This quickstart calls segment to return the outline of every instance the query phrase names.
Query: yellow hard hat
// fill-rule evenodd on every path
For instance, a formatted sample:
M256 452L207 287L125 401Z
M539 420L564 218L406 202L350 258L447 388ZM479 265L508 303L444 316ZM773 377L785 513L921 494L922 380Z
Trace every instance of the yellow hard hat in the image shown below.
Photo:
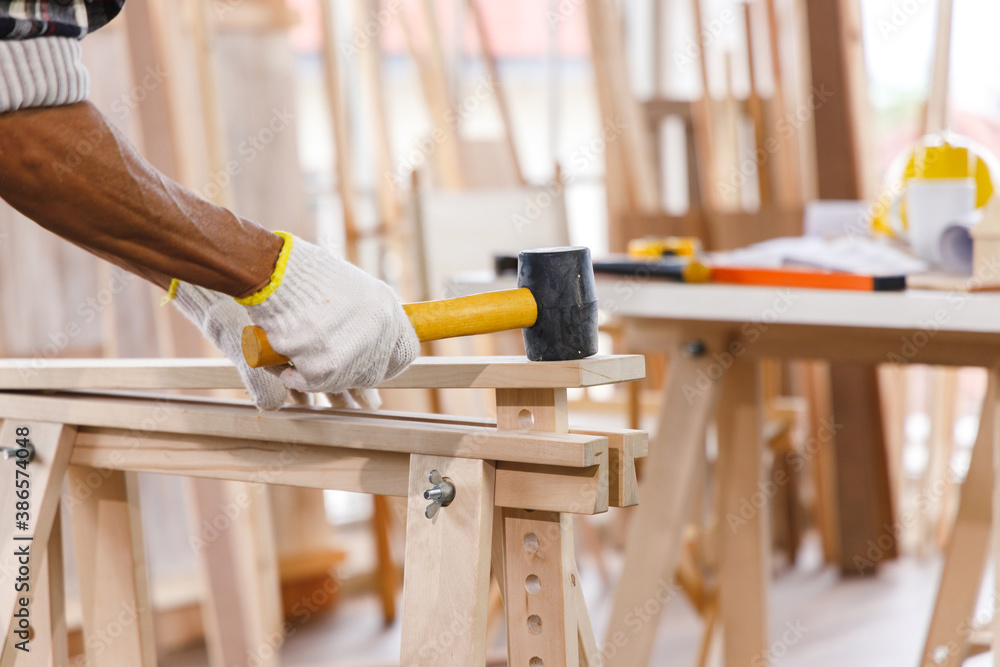
M872 232L902 238L906 238L907 218L905 195L909 182L916 179L955 179L972 178L976 186L976 208L983 208L992 196L994 189L991 174L1000 173L1000 164L990 151L966 137L949 133L925 135L918 142L916 146L903 152L890 166L880 189L880 195L873 208L872 223Z

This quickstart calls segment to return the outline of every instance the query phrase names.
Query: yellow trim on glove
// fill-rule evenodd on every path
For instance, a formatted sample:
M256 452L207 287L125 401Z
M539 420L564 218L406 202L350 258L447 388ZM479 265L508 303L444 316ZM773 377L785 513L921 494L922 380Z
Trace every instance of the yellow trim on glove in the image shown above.
M284 243L273 271L271 275L269 283L257 292L246 297L240 298L236 298L237 303L246 306L253 306L262 304L280 287L289 258L293 243L293 237L290 233L278 231L274 233L284 240Z
M160 307L165 306L176 297L176 295L180 282L177 278L173 278L170 284L167 292L161 300Z

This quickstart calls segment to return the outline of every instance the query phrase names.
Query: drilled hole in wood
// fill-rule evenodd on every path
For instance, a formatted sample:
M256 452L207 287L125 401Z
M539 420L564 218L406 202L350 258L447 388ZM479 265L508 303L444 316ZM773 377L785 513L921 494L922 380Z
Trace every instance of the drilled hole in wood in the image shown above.
M527 620L527 628L529 633L533 635L539 635L542 631L542 619L537 615L530 615Z
M541 586L539 578L537 575L531 574L526 578L525 585L526 590L528 593L533 595L539 593L541 589Z
M529 662L529 667L544 667L544 663L542 659L538 657L532 657Z
M526 409L522 409L518 415L518 422L521 428L525 429L529 429L533 426L534 422L534 416L530 411Z
M572 586L576 586L576 579L575 574L571 574L571 578L570 576Z
M528 533L523 539L523 545L524 549L527 554L536 554L539 548L539 542L537 536L533 533Z

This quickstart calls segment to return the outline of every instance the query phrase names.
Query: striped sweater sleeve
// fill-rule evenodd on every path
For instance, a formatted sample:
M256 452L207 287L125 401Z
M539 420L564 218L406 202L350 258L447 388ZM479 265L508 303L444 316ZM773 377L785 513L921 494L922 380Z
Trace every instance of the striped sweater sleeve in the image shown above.
M89 75L81 60L80 44L77 39L66 37L40 37L26 40L0 40L0 113L30 108L67 105L86 100L89 89Z

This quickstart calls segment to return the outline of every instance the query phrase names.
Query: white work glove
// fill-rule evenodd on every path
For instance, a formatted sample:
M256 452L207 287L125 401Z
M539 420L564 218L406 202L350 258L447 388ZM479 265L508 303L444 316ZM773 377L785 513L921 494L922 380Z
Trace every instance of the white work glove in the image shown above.
M288 392L282 382L262 369L251 369L244 360L241 343L241 336L244 328L252 324L246 309L237 304L231 296L178 281L172 284L170 295L175 305L236 367L246 388L257 407L263 410L276 410L284 404Z
M372 387L401 373L419 353L419 340L397 297L389 286L320 247L286 233L278 232L285 242L270 283L258 293L237 301L246 307L252 321L264 330L273 349L290 358L292 364L269 368L287 387L306 392L338 393L348 389Z
M354 388L347 391L338 393L327 393L326 396L332 407L337 408L376 410L380 407L382 402L378 390L373 388Z

